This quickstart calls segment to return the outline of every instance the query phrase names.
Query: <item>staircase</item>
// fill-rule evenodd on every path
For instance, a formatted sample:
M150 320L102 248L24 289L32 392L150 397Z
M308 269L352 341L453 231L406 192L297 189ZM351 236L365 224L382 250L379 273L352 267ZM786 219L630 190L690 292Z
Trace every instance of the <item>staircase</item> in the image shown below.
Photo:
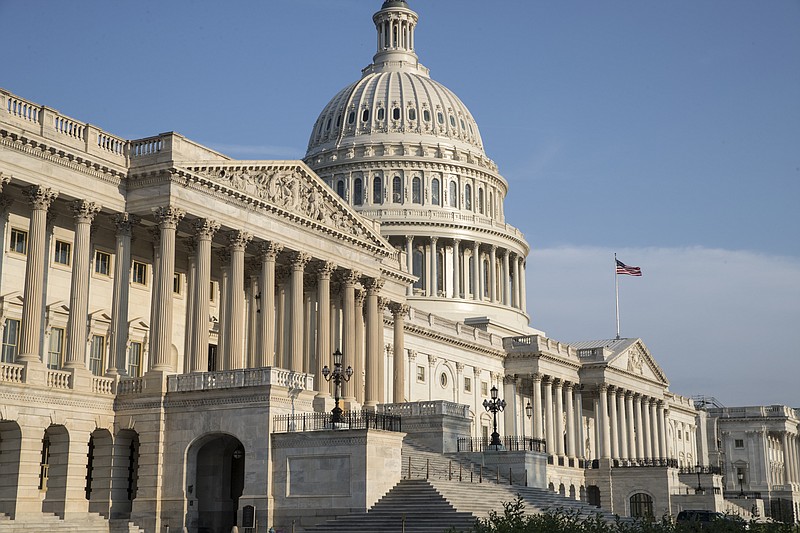
M54 514L43 514L35 516L25 516L13 521L6 515L0 515L0 533L39 533L43 532L54 533L144 533L144 531L127 520L108 520L96 513L88 513L83 517L64 520Z

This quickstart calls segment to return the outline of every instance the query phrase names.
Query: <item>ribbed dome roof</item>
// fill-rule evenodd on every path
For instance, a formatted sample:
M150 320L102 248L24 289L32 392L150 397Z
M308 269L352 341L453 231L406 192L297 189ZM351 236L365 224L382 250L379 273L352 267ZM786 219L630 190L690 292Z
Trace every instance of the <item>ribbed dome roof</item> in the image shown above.
M414 32L417 16L404 1L386 1L373 18L378 32L378 50L373 59L373 63L364 69L360 80L346 87L333 97L320 114L311 133L306 158L333 149L356 145L396 141L432 144L446 144L485 155L477 124L468 109L454 93L429 77L428 69L420 64L414 50Z

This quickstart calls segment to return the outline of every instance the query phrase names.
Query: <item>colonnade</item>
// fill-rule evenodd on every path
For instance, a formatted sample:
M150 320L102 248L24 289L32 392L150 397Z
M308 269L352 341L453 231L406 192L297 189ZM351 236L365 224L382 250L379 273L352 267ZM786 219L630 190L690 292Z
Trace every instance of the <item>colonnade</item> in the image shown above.
M552 455L581 459L605 458L618 461L649 462L667 460L666 425L665 401L603 383L590 389L580 384L557 377L537 373L532 375L531 403L532 411L533 437L546 440L548 452ZM589 439L585 433L587 429L583 416L585 399L591 401L595 426L594 439ZM594 440L594 447L588 446Z
M416 275L421 274L424 281L423 291L425 296L432 297L439 296L470 299L477 301L486 301L526 310L525 258L509 249L500 248L495 245L486 245L476 241L462 243L461 239L451 239L445 240L435 236L429 237L416 237L408 234L405 238L405 247L408 271ZM419 272L419 264L415 272L414 257L415 248L420 245L424 248L424 272ZM438 270L440 266L439 258L442 252L453 259L449 269L446 261L442 262L446 270L440 274ZM413 289L409 286L409 295Z
M244 230L221 231L219 222L204 218L183 222L182 228L190 227L191 243L188 261L188 294L186 312L185 372L209 371L209 347L212 250L215 234L223 244L219 260L222 271L217 370L280 365L289 370L316 374L316 389L326 395L327 383L319 377L334 348L343 348L345 365L352 365L356 376L346 391L350 398L369 407L387 400L383 351L383 309L391 303L380 295L384 281L296 250L285 250L281 243L256 239ZM173 205L154 209L155 227L153 231L153 274L149 346L149 371L172 373L177 371L173 350L173 299L177 233L186 213ZM46 187L34 186L23 190L30 207L21 328L17 364L42 363L42 306L48 255L46 242L48 211L59 194ZM93 253L91 239L92 225L102 206L85 199L69 203L74 219L74 233L67 338L64 368L78 373L87 371L89 281ZM127 212L111 215L116 231L109 355L105 371L107 375L125 374L127 356L132 233L140 218ZM409 308L401 301L389 305L395 320L394 342L396 354L404 354L404 317ZM403 356L396 356L393 384L395 401L404 398L405 368ZM255 260L245 262L246 251L255 249Z

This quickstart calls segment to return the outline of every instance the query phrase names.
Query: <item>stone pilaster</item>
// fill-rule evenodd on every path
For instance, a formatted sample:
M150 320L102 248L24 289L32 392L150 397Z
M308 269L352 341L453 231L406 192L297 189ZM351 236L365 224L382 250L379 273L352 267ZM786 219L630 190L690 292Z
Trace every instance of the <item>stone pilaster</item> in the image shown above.
M208 358L211 270L212 252L212 240L215 233L219 230L220 224L215 221L207 219L199 219L194 222L194 233L196 249L195 254L195 280L192 293L190 296L193 301L192 308L191 324L192 332L187 353L190 358L189 372L208 372Z
M168 206L155 209L155 214L160 230L160 251L158 276L154 283L155 299L157 303L151 340L150 353L152 364L151 369L158 372L174 372L171 356L173 312L173 284L175 260L175 239L178 224L185 214L183 210L173 206Z
M115 271L112 300L112 313L110 353L113 360L107 371L108 375L127 374L127 355L128 327L129 287L131 264L131 243L133 227L139 223L139 217L128 213L119 213L112 218L116 228L115 265Z
M229 314L230 270L230 250L226 247L216 251L217 256L220 268L220 287L218 333L217 358L217 364L215 370L222 370L226 369L226 358L228 341L230 334L229 327L230 323L228 318Z

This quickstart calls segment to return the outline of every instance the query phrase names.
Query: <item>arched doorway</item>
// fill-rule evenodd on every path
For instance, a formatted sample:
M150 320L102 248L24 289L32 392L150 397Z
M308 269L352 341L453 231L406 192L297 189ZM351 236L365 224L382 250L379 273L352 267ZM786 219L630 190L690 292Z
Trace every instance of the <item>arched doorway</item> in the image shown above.
M587 488L587 503L588 503L597 507L601 507L601 496L599 487L595 485L589 485Z
M21 439L21 430L18 424L12 421L0 421L0 472L3 472L0 476L0 514L14 515L16 508L16 501L18 489L20 455Z
M190 446L187 461L189 510L187 522L192 530L202 533L228 533L237 522L238 501L244 488L245 451L241 442L235 437L225 434L211 434L203 437Z

